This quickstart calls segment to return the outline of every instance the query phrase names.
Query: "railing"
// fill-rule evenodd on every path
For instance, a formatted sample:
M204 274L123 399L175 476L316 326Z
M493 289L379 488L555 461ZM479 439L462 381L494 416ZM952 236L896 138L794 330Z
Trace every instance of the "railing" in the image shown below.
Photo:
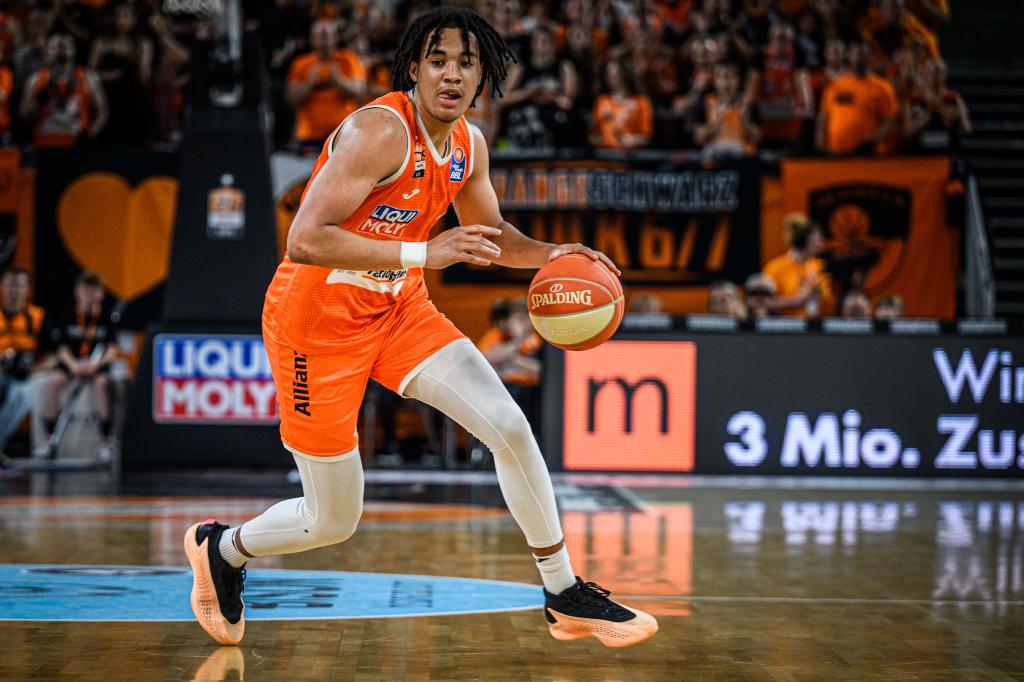
M965 288L965 304L967 316L974 318L990 318L994 316L995 308L995 284L989 248L987 231L976 180L972 174L968 179L967 192L967 210L965 236L965 261L964 266Z

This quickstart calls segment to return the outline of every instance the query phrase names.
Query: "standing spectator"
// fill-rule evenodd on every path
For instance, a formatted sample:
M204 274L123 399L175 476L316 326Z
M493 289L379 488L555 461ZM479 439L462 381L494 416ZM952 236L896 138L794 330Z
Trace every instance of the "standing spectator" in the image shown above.
M928 62L925 66L920 88L910 95L908 104L904 111L903 133L910 143L912 150L918 152L929 152L958 150L960 137L970 134L972 128L967 108L959 94L947 87L947 69L943 59L936 59Z
M848 72L830 84L824 92L817 123L816 144L819 149L833 154L868 153L875 151L892 129L895 122L897 103L893 89L887 81L868 72L866 47L863 43L855 42L847 47Z
M739 289L734 283L724 280L717 280L709 286L709 314L729 316L741 321L747 319L747 310L743 303Z
M527 58L520 63L510 65L505 97L500 100L503 123L502 129L509 145L515 148L552 148L558 146L579 146L579 123L573 126L575 113L573 107L578 87L577 75L570 61L560 58L556 52L553 34L549 29L538 28L531 34Z
M747 279L744 286L745 294L745 302L750 320L755 320L774 315L773 305L776 292L774 283L771 278L761 272L750 275Z
M27 23L27 37L14 51L12 61L12 67L15 87L18 92L22 91L24 85L30 76L42 67L46 57L46 47L47 37L53 24L54 19L52 10L36 7L30 12Z
M104 440L100 453L100 461L109 461L114 455L116 444L113 433L112 386L109 377L111 365L116 356L115 338L119 315L104 304L104 286L102 278L96 273L84 270L77 278L74 290L75 305L56 319L53 333L57 364L44 388L43 404L44 412L45 442L49 442L53 433L60 408L61 392L71 383L90 385L95 389L97 411Z
M720 63L714 67L714 93L705 96L699 123L695 131L695 141L703 147L702 153L707 158L735 158L754 154L760 135L755 110L751 107L745 106L740 91L739 67L732 63Z
M622 62L612 60L606 66L606 82L608 91L595 99L593 110L594 142L596 146L612 149L630 149L646 145L650 141L653 131L653 117L651 103L647 97L637 93L631 75Z
M526 299L521 297L511 300L499 299L492 305L491 316L492 327L487 330L477 342L478 348L495 370L512 397L523 410L535 432L538 431L539 415L539 390L541 374L540 354L543 344L533 327L529 317Z
M761 128L764 141L779 145L794 146L800 138L804 120L813 114L812 94L809 75L801 52L797 49L793 29L787 24L775 24L770 31L770 41L749 73L747 92L756 99L762 122Z
M320 19L313 23L310 35L312 51L296 58L289 69L285 93L288 104L296 111L295 140L302 150L318 151L332 131L364 102L367 75L363 63L353 51L338 47L339 26L336 20Z
M811 73L811 83L815 106L819 108L825 89L833 82L843 76L846 72L846 45L839 39L830 39L825 43L824 54L824 63L822 68Z
M3 2L0 6L0 55L5 61L10 59L16 49L22 43L22 31L17 19L8 11L7 2Z
M33 392L31 373L43 348L46 337L44 329L46 323L43 309L29 303L31 278L27 270L17 265L7 268L0 280L0 300L3 316L0 331L0 408L0 461L6 458L6 452L10 439L33 406Z
M894 294L889 294L879 299L875 309L875 319L891 321L903 317L904 313L904 303L901 296Z
M152 41L140 33L135 6L126 2L115 6L112 13L112 25L108 33L94 40L89 58L89 68L96 72L102 82L110 113L109 123L98 137L106 144L141 145L147 136L150 118L149 103L149 89L151 85L154 49Z
M821 228L801 214L788 214L785 219L789 245L787 252L769 261L762 272L774 282L776 294L773 304L775 311L784 315L795 316L818 317L831 311L834 303L831 281L825 271L825 262L819 255L825 245Z
M20 115L33 129L33 143L37 147L74 146L83 134L91 138L97 136L107 123L108 113L106 98L100 80L92 70L76 65L75 45L71 36L65 33L57 33L47 40L47 58L44 66L28 79L20 108Z

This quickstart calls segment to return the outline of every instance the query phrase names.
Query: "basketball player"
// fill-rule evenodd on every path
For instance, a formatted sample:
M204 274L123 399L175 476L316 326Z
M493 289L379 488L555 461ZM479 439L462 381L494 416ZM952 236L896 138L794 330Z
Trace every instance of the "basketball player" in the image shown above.
M423 268L443 268L458 262L536 269L560 255L579 252L619 272L605 256L579 244L556 245L534 241L503 220L489 178L487 149L481 133L462 116L488 83L497 95L512 53L488 22L466 9L440 6L411 23L395 56L393 91L350 115L326 141L288 235L288 251L267 292L263 318L264 338L277 389L283 444L293 455L302 479L303 497L281 502L235 529L210 520L190 527L183 540L194 575L191 604L199 623L221 644L237 644L244 630L242 591L245 561L252 557L298 552L344 541L353 534L362 511L363 479L356 432L357 415L368 377L401 395L416 398L453 418L492 450L501 490L532 551L544 585L545 615L551 634L560 641L594 636L607 646L627 646L647 639L658 630L654 617L611 601L606 590L575 577L564 543L550 478L528 422L482 354L430 303L424 283ZM462 224L427 241L430 230L453 201Z

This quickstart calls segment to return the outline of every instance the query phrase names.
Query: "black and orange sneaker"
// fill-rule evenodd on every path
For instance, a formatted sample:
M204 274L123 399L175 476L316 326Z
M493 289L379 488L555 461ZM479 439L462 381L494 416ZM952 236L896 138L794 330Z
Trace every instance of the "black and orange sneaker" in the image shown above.
M219 547L221 536L228 527L209 519L189 528L184 537L184 548L193 572L193 585L190 598L191 608L199 623L214 640L225 645L235 645L242 639L244 632L244 604L242 598L245 575L245 568L235 569L220 556Z
M618 604L609 598L610 592L593 582L584 583L578 576L576 584L557 595L544 591L546 601L544 611L552 636L559 640L571 640L593 636L607 647L625 647L645 641L658 631L658 621L647 613Z

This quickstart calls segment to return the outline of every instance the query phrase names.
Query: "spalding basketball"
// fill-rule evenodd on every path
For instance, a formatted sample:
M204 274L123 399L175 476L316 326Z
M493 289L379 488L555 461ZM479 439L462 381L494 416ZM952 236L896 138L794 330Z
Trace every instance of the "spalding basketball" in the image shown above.
M584 350L596 347L609 338L619 326L624 312L623 290L617 276L605 265L580 254L566 254L550 262L538 271L530 286L528 296L529 314L535 328L540 336L557 347L567 350Z

